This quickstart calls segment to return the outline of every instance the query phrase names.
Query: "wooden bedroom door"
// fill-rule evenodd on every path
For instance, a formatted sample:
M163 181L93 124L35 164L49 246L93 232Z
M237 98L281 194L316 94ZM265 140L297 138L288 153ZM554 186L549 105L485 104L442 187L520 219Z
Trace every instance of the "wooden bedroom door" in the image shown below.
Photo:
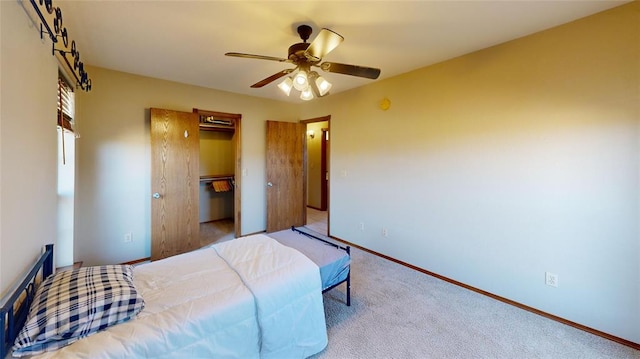
M152 108L150 111L151 125L151 260L157 260L199 248L199 121L196 113L192 113Z
M304 225L306 218L306 202L304 196L306 181L304 150L306 145L305 136L305 125L301 123L267 121L266 153L267 205L267 232L273 232L291 227Z

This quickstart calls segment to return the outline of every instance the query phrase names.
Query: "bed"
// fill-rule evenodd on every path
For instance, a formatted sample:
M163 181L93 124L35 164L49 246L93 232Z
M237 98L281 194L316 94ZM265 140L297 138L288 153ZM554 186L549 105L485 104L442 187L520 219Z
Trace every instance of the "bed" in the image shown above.
M44 253L21 284L3 299L0 318L1 359L8 355L34 356L40 358L130 358L143 357L166 358L186 357L255 358L304 358L323 350L327 343L322 293L342 283L347 283L347 304L350 304L349 249L332 243L320 242L301 231L293 229L281 232L248 236L139 266L99 266L52 274L52 245L48 245ZM94 276L103 282L110 276L128 280L122 293L106 295L118 303L99 307L111 311L107 317L114 322L105 326L105 318L92 318L92 324L70 325L67 317L64 325L50 323L33 315L27 316L30 307L43 304L41 289L50 290L60 278L72 276L82 278ZM32 343L39 337L29 332L39 325L48 329L39 328L38 336L54 327L69 331L72 326L74 335L55 333L53 343L60 339L64 343L57 350L40 352L44 349ZM35 352L23 351L23 347L13 345L25 339ZM104 298L98 298L91 303L104 303ZM79 305L68 305L76 310ZM116 277L111 271L119 272Z
M320 269L323 293L332 289L344 283L346 284L346 305L350 307L350 247L341 245L299 228L291 227L291 229L270 233L268 235L286 246L296 249L314 262Z

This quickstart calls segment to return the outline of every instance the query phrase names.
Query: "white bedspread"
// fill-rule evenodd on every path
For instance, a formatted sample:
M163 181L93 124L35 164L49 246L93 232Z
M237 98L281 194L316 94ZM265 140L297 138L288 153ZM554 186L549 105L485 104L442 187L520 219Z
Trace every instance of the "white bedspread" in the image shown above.
M259 234L236 239L203 249L135 267L134 282L146 302L146 307L137 318L93 335L55 352L43 354L38 358L304 358L321 351L327 345L327 338L319 270L313 262L295 250L280 244L266 235Z

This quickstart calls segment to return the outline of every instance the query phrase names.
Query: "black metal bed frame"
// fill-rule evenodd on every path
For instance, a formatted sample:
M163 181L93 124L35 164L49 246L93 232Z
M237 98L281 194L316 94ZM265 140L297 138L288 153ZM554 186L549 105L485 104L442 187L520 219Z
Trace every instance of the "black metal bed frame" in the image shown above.
M30 306L34 298L38 284L53 273L53 244L49 244L45 246L45 251L34 264L28 274L15 290L8 293L1 301L2 306L0 309L0 358L5 358L20 330L26 321ZM38 279L38 274L42 275Z
M33 301L38 285L45 279L53 273L53 244L49 244L45 246L45 251L32 266L30 271L19 285L0 300L1 305L0 310L0 359L5 358L17 336L19 331L24 325L26 321L30 306ZM350 246L342 246L298 229L291 226L292 230L306 236L323 242L334 247L345 251L350 257ZM344 280L329 287L323 290L324 293L346 282L346 305L351 306L351 298L350 265L347 276Z
M338 244L331 242L319 237L296 228L293 226L290 228L295 232L297 232L306 236L323 242L334 247L345 251L350 257L350 246L342 246ZM351 291L350 272L350 264L347 276L344 280L333 285L323 290L322 293L324 293L340 285L341 284L346 282L346 305L349 306L351 305L351 296L350 289Z

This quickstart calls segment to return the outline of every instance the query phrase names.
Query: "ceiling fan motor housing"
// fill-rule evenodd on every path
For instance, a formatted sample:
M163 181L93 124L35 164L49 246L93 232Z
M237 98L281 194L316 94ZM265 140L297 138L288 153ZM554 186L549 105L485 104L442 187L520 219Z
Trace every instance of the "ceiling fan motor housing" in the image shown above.
M313 64L320 61L310 61L306 55L305 57L305 52L310 45L310 43L306 43L313 31L309 25L304 25L297 26L297 31L300 37L304 41L301 43L296 43L289 47L288 52L288 59L292 61L294 64L298 64L306 62L309 62Z
M306 51L310 44L308 43L296 43L289 47L288 52L288 59L292 61L297 64L299 61L307 59L304 53Z

